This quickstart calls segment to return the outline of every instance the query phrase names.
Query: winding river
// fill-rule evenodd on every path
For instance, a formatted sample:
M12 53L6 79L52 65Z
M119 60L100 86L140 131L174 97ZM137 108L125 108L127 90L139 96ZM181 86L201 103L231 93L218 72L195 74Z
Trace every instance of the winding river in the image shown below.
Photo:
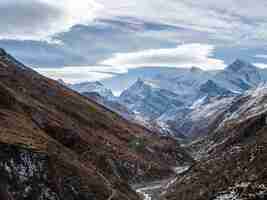
M144 197L144 200L159 200L162 195L164 195L164 193L167 189L168 188L176 182L177 178L176 176L171 178L153 182L144 184L144 185L135 186L133 187L136 191L138 193ZM174 171L177 175L187 171L189 168L189 166L183 166L179 167L176 167L173 169Z

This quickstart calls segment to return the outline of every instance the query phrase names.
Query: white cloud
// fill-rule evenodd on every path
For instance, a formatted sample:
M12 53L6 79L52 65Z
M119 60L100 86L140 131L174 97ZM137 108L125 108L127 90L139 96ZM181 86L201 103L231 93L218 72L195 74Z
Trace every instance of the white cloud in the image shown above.
M259 54L254 57L257 58L267 59L267 55L261 54Z
M50 41L53 35L62 32L67 31L73 26L77 24L87 24L95 18L95 12L96 12L103 7L93 0L84 0L80 1L74 0L29 0L25 1L17 0L1 0L0 5L0 21L1 25L0 32L0 39L30 40L43 40Z
M0 38L19 39L31 39L36 40L41 39L45 39L54 34L65 31L77 24L86 24L95 19L100 18L129 17L141 19L141 20L167 24L212 34L217 38L231 38L237 42L246 42L249 40L267 40L266 25L266 16L267 2L264 0L257 0L257 3L250 0L225 0L220 2L212 0L183 0L181 1L167 0L105 0L29 0L25 1L17 0L1 0L0 5L0 19L2 30L0 27Z
M252 64L260 68L267 68L267 64L265 63L254 63Z
M220 56L227 60L235 59L238 54L225 53L227 48L232 47L228 52L233 52L231 49L243 47L256 47L260 50L267 42L267 0L259 0L255 1L249 0L225 0L221 1L205 0L88 0L0 0L0 39L31 40L43 40L51 42L56 42L54 38L64 41L64 45L58 46L52 46L47 50L43 47L33 47L34 54L24 51L32 45L19 45L23 55L28 57L35 57L36 63L40 62L41 52L49 51L47 58L42 58L47 65L46 60L56 63L71 64L95 64L104 59L111 57L101 63L119 65L124 69L138 65L173 65L177 66L200 65L204 68L220 68L224 67L223 61L213 58L214 46L202 44L213 44L218 50ZM189 43L203 43L197 47L187 46L187 56L181 52L182 47L167 49L182 41ZM53 56L52 48L63 50L59 60ZM88 24L92 25L85 28L77 27L71 31L67 31L76 24ZM175 27L169 28L161 25L170 25ZM65 55L74 55L75 63L71 57ZM219 51L224 48L224 56ZM112 24L108 22L113 20L117 22ZM101 19L107 21L101 24ZM124 20L129 23L119 23ZM105 29L100 25L110 27ZM55 35L62 32L66 34ZM15 44L9 48L14 49Z
M267 4L266 0L257 0L257 3L250 0L225 0L220 2L212 0L183 0L179 1L169 0L94 0L29 0L25 1L17 0L1 0L0 5L0 38L13 39L17 39L48 40L52 35L69 30L73 25L80 24L88 24L94 19L105 18L105 19L126 17L137 18L141 20L172 25L192 30L192 31L208 33L206 37L213 37L209 39L220 39L229 41L229 43L247 43L251 41L258 41L267 40L266 22L267 14L266 12Z
M112 57L99 64L106 65L117 66L121 66L125 68L131 68L147 66L160 66L185 67L189 67L196 66L201 67L204 69L221 69L225 67L224 61L218 59L212 58L214 49L214 46L206 44L201 44L196 43L192 44L186 44L175 47L177 48L163 49L154 49L135 52L129 53L117 53Z
M108 78L115 76L114 72L115 73L124 73L128 72L120 68L115 67L95 66L65 66L67 67L57 68L35 68L36 71L43 75L56 80L61 79L68 83L78 83L86 81L96 81Z
M104 17L125 16L138 18L146 21L150 21L172 25L189 29L196 31L200 31L213 34L218 38L222 37L223 39L230 37L234 41L238 43L242 42L246 42L249 40L258 40L267 39L265 20L267 16L266 10L267 8L267 2L264 0L257 0L257 3L250 0L225 0L220 2L212 0L184 0L180 1L168 0L134 0L130 1L126 0L96 0L100 3L105 6L105 13L100 16Z

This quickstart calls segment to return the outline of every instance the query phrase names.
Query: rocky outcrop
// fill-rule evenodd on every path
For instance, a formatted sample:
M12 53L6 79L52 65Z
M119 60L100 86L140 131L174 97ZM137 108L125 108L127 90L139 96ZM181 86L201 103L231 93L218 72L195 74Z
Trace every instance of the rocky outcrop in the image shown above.
M88 199L106 199L109 197L108 186L104 186L102 181L96 179L94 183L86 184L84 179L75 168L74 162L72 167L63 161L59 160L55 157L50 156L46 153L33 151L24 147L2 144L0 146L1 151L0 156L0 182L1 192L3 196L7 196L11 199L29 199L52 200L67 199L65 200L79 199L83 200ZM87 189L82 189L82 185L87 186ZM97 191L102 187L102 192Z

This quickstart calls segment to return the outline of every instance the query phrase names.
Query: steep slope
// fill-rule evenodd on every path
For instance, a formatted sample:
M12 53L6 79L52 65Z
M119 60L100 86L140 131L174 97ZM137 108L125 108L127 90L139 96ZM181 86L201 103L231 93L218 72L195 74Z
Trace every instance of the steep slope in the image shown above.
M181 135L185 135L188 139L192 139L208 134L208 127L212 124L214 124L218 116L219 116L227 110L231 104L234 98L238 94L231 92L231 91L221 87L211 80L210 80L205 83L201 85L199 90L197 94L197 98L192 105L175 111L171 113L164 114L169 116L165 122L168 126L175 134L178 138ZM158 120L165 120L162 118Z
M114 97L112 98L107 98L102 96L97 92L86 92L84 93L80 93L84 96L85 96L93 101L94 101L117 113L118 114L122 117L130 121L134 122L135 120L135 114L132 112L125 106L121 103L120 103L119 99Z
M173 131L177 136L181 135L181 134L185 136L190 140L198 138L198 137L208 135L210 127L216 123L218 117L222 115L231 105L234 97L228 97L222 98L218 97L210 98L204 97L197 102L189 108L182 109L174 114L172 119L166 122Z
M198 160L190 170L178 177L175 185L171 187L162 199L177 199L177 197L182 197L186 200L203 199L236 199L241 200L266 199L267 195L267 145L266 141L267 123L266 124L267 112L266 106L267 100L267 86L261 86L256 89L248 91L247 93L235 99L227 110L215 119L216 123L211 125L209 130L212 130L208 136L191 144L191 148L195 151Z
M93 102L55 81L45 78L17 61L1 49L0 54L0 147L0 197L12 199L59 199L70 200L75 199L79 200L92 199L102 200L111 199L139 199L140 197L129 187L128 183L165 177L172 173L169 166L180 164L191 159L179 146L175 140L168 138L160 138L142 127L128 122L116 114Z

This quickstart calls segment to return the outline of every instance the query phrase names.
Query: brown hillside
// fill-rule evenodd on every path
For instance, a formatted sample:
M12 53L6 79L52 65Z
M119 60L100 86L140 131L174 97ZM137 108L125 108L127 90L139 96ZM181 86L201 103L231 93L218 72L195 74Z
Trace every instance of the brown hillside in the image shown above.
M162 138L135 124L130 123L112 112L54 81L40 75L17 61L1 49L0 54L0 152L0 189L3 195L11 196L15 199L62 199L67 200L100 199L140 199L130 188L128 183L159 178L170 175L170 166L187 161L191 161L190 157L181 149L175 140L168 138Z

